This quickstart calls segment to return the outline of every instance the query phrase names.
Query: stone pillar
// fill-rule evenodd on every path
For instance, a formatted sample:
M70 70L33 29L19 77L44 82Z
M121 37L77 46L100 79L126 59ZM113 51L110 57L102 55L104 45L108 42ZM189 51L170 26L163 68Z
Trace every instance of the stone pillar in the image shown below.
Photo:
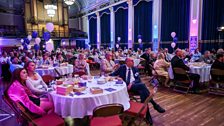
M115 48L115 14L112 6L110 9L110 33L111 39L110 37L111 44L111 48Z

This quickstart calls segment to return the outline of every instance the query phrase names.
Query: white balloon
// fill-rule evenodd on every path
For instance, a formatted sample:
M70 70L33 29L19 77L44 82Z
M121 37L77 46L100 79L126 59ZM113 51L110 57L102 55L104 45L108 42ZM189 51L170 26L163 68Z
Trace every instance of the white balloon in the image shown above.
M30 50L31 49L31 45L27 45L27 49Z
M54 29L54 24L50 22L46 24L46 29L50 32L52 32Z
M171 36L173 39L176 35L176 33L175 32L171 32Z
M27 36L27 37L30 42L32 40L32 36L30 35Z
M35 40L35 43L39 45L41 41L41 40L38 36Z
M142 43L142 39L138 39L138 42L141 43Z
M117 37L117 40L120 41L121 39L121 37Z
M19 40L21 41L22 44L24 41L24 39Z
M21 45L20 48L22 50L25 48Z
M54 45L52 41L48 41L47 43L46 41L46 49L49 53L50 52L54 49Z
M116 44L116 47L119 48L119 44Z
M172 42L171 45L172 48L175 48L176 44L177 43Z

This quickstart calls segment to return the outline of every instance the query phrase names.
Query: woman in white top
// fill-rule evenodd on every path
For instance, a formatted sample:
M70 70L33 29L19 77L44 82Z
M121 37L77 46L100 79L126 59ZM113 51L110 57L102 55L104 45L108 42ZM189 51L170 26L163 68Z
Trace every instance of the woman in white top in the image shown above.
M37 95L41 95L47 93L47 86L45 82L44 82L42 78L39 74L35 72L36 66L36 64L32 61L30 61L26 63L25 66L24 66L28 73L28 76L26 82L27 87L30 89L33 94Z

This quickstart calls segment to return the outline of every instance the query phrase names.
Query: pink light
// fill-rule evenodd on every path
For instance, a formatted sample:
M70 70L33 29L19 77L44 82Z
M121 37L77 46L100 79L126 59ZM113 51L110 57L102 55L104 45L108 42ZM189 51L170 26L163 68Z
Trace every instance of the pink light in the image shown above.
M128 35L128 40L132 40L132 30L133 29L129 28Z
M192 20L193 24L196 24L197 20L198 19L194 19Z

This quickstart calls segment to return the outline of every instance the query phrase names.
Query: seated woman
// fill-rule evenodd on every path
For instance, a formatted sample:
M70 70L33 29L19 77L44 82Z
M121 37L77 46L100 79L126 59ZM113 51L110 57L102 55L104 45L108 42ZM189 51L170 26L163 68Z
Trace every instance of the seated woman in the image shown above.
M54 107L52 103L53 102L50 102L48 98L39 98L35 95L27 88L25 83L27 79L27 71L23 68L17 68L13 73L12 81L5 91L6 96L8 96L12 101L16 102L20 102L31 112L40 115L48 114L54 112Z
M43 95L43 94L47 93L47 86L45 82L44 82L42 78L39 74L35 72L36 66L36 64L32 61L30 61L26 63L24 67L27 71L28 75L26 82L26 86L30 89L32 93L39 96L39 95Z
M166 87L170 87L168 85L169 80L168 71L167 71L170 66L170 63L169 63L165 61L165 57L163 53L160 53L158 56L156 62L155 60L154 66L153 66L156 71L158 74L158 75L163 76L166 78L164 86L165 85Z
M83 54L79 54L77 59L75 60L73 66L74 64L74 73L83 73L87 74L87 70L86 67L87 63L85 59L84 60L84 55Z

